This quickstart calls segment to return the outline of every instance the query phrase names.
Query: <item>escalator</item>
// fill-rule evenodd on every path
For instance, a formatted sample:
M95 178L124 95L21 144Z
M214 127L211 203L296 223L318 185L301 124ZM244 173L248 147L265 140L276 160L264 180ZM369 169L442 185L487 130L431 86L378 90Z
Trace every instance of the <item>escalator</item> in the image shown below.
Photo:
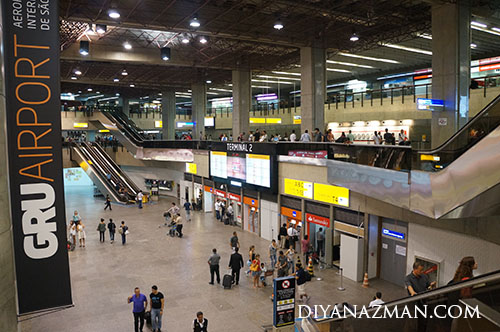
M86 172L103 195L109 195L112 201L126 203L134 201L139 189L101 147L96 143L90 143L85 142L81 143L73 143L72 148L72 159L77 162L82 169Z
M500 214L500 176L500 96L498 96L463 127L438 148L426 151L416 151L408 147L364 145L344 146L336 144L331 145L329 154L333 156L340 155L343 160L328 160L328 182L342 186L359 193L434 219L448 219L494 215Z
M500 271L496 271L475 278L442 287L413 296L386 303L378 309L370 309L366 311L367 315L360 315L362 308L358 306L345 310L343 306L334 311L329 310L325 316L320 314L309 318L306 323L310 331L353 332L377 331L390 332L479 332L500 331ZM302 321L296 325L302 326Z

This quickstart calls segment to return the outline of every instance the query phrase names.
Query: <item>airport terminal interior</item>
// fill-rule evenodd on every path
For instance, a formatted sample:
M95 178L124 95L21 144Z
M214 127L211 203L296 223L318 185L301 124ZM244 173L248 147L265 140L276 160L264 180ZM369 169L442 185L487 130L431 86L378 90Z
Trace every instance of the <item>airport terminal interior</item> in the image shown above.
M66 0L2 0L1 38L0 151L0 267L0 332L99 332L103 331L238 332L356 332L360 331L469 332L500 331L500 2L483 0Z

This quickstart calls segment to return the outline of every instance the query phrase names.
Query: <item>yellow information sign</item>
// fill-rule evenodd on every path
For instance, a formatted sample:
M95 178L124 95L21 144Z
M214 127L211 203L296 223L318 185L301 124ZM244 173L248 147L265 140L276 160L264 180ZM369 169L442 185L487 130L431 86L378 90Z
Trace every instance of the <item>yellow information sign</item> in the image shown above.
M264 118L250 118L249 122L251 123L260 124L266 123L266 119Z
M337 186L314 183L314 200L321 201L327 203L339 205L349 207L349 189Z
M197 174L197 164L193 163L186 163L186 173Z
M311 199L313 198L313 183L309 182L291 179L285 178L284 181L284 190L285 194Z
M156 120L155 123L155 128L162 128L162 120Z

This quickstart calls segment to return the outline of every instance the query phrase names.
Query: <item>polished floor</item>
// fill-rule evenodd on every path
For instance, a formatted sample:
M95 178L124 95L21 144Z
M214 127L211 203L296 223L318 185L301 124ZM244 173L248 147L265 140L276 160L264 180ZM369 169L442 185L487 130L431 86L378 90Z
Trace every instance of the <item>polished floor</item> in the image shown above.
M272 324L271 287L253 289L251 280L242 274L240 285L228 291L217 285L209 285L209 269L207 261L212 249L217 248L222 257L221 264L221 274L225 274L230 252L229 240L232 232L237 230L243 250L254 244L259 252L268 260L267 250L269 242L251 233L240 231L235 227L222 225L209 213L195 212L191 222L184 222L184 238L173 238L166 236L167 228L159 227L163 222L163 213L172 200L165 198L154 204L146 206L141 210L133 206L113 205L113 211L103 211L104 204L101 198L93 198L91 187L68 187L66 193L66 203L68 220L76 208L86 226L87 239L86 248L78 248L70 254L70 260L74 307L48 314L22 318L21 332L50 332L69 331L74 332L133 331L132 307L126 302L136 286L140 287L142 292L149 296L151 285L156 284L166 297L163 331L177 332L192 331L191 324L197 311L203 311L209 322L209 332L253 332L263 331L262 326ZM321 277L322 281L314 280L307 284L307 290L311 297L310 304L334 304L340 302L348 302L354 304L367 304L377 290L383 291L385 301L403 296L405 292L401 288L380 280L372 281L369 289L362 288L361 284L345 280L343 292L337 290L340 281L335 269L316 270L316 277ZM114 219L115 223L125 220L130 228L127 245L123 247L119 241L111 245L107 234L105 243L100 243L96 228L100 217Z

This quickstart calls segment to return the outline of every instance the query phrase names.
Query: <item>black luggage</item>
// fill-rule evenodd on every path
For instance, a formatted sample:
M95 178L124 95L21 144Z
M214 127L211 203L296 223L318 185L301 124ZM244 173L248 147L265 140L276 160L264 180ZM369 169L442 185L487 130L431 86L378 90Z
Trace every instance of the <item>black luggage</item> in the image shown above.
M152 322L151 317L151 313L150 311L146 311L144 317L145 315L145 320L148 325L151 325Z
M224 274L222 285L224 288L225 289L231 289L232 283L232 276L230 274L226 274L225 276Z
M229 219L226 215L224 218L224 225L229 225Z

